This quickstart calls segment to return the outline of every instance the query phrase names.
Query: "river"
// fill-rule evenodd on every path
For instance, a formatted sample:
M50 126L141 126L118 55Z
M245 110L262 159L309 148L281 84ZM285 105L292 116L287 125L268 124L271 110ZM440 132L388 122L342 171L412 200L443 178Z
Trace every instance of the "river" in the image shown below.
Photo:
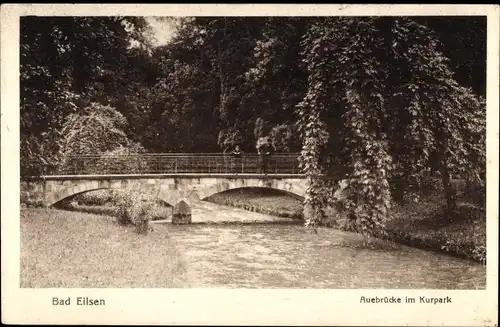
M319 229L317 234L300 225L280 224L201 225L177 226L169 225L169 233L183 255L195 283L194 287L263 288L326 288L335 289L358 288L429 289L484 289L486 282L486 267L473 261L456 258L446 254L426 251L372 238L368 243L359 235L326 228ZM193 215L231 215L253 219L258 214L232 208L206 203L193 208Z

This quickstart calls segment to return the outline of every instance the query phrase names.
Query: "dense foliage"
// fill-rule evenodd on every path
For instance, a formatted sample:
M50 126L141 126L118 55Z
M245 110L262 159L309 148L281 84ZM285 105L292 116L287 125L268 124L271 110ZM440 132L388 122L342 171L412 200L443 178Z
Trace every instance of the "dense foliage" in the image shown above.
M115 195L116 199L114 200L116 204L117 210L116 214L118 222L123 225L131 225L135 226L138 233L147 235L151 228L149 222L164 214L162 207L152 196L138 192L132 192L128 193L116 193Z
M349 170L348 199L345 203L350 215L353 228L370 231L383 228L383 222L389 213L391 194L401 200L409 197L415 199L424 177L438 172L442 178L450 210L455 206L450 180L451 176L480 180L481 167L485 160L484 135L484 104L472 91L458 85L441 50L441 45L431 30L424 25L409 19L365 18L327 18L312 23L304 39L304 54L309 74L308 92L299 107L302 111L303 161L310 180L311 204L315 211L309 216L309 223L322 219L321 210L331 198L321 187L332 189L326 158L340 163Z
M349 228L365 233L383 229L392 202L417 201L424 180L431 175L440 177L450 212L455 208L455 195L450 179L463 178L471 182L485 182L485 18L452 19L361 17L215 17L183 18L176 20L176 33L168 44L153 48L149 42L147 21L137 18L24 18L21 25L21 88L22 169L24 173L38 174L61 161L69 153L112 153L134 148L155 152L230 152L238 144L244 152L258 152L264 148L279 152L300 152L300 162L308 181L304 210L307 225L314 226L324 223L324 207L340 205L333 193L339 188L339 171L345 181L345 199L340 204L349 216Z
M21 138L21 175L34 175L44 173L58 165L63 159L61 136L67 139L68 135L62 132L63 126L71 114L81 115L80 111L95 102L113 107L125 114L130 119L140 109L136 108L143 98L138 92L142 89L148 89L147 81L134 77L141 72L143 77L151 74L146 73L147 60L139 59L148 57L148 43L144 36L147 26L145 19L130 17L23 17L21 21L20 50L20 61L21 109L20 116ZM132 107L127 102L127 98L130 94L137 95Z

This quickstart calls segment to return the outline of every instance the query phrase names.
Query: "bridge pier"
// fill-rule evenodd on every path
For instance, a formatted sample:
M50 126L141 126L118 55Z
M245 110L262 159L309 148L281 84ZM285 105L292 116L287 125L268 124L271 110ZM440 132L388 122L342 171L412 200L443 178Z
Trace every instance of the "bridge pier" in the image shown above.
M172 220L172 224L178 225L183 224L191 224L192 222L192 213L191 208L186 202L181 200L180 202L175 205L173 209Z

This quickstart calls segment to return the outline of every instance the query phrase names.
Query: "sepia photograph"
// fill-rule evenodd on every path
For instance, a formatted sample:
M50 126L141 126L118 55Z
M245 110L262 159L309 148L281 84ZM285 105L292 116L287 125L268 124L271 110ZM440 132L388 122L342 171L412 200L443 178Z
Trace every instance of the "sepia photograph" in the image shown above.
M149 15L21 15L18 19L18 112L19 198L10 194L19 206L19 289L51 290L44 300L51 307L105 307L111 300L98 294L67 295L63 289L105 289L406 290L486 291L489 266L487 240L487 184L498 192L498 180L487 179L491 152L487 145L487 81L488 15L258 15L159 15L151 11ZM437 308L453 301L451 292L444 296L422 293L412 301ZM397 301L360 292L354 305ZM7 161L2 138L2 167ZM2 225L5 217L2 198Z

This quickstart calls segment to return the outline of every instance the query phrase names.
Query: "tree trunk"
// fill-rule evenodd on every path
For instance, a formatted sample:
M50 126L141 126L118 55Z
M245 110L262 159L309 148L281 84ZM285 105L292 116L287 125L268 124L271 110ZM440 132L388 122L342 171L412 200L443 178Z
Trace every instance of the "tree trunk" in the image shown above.
M451 183L451 180L446 161L445 160L441 167L441 173L444 193L445 193L447 207L446 208L446 213L448 217L452 217L455 212L457 208L456 201L456 192Z
M228 125L227 118L227 94L226 79L223 67L223 62L222 62L220 50L218 50L218 68L219 72L220 92L220 107L219 116L226 126Z
M398 176L394 178L393 178L391 182L393 187L393 199L394 199L396 203L400 203L400 204L404 203L405 183L402 176Z

